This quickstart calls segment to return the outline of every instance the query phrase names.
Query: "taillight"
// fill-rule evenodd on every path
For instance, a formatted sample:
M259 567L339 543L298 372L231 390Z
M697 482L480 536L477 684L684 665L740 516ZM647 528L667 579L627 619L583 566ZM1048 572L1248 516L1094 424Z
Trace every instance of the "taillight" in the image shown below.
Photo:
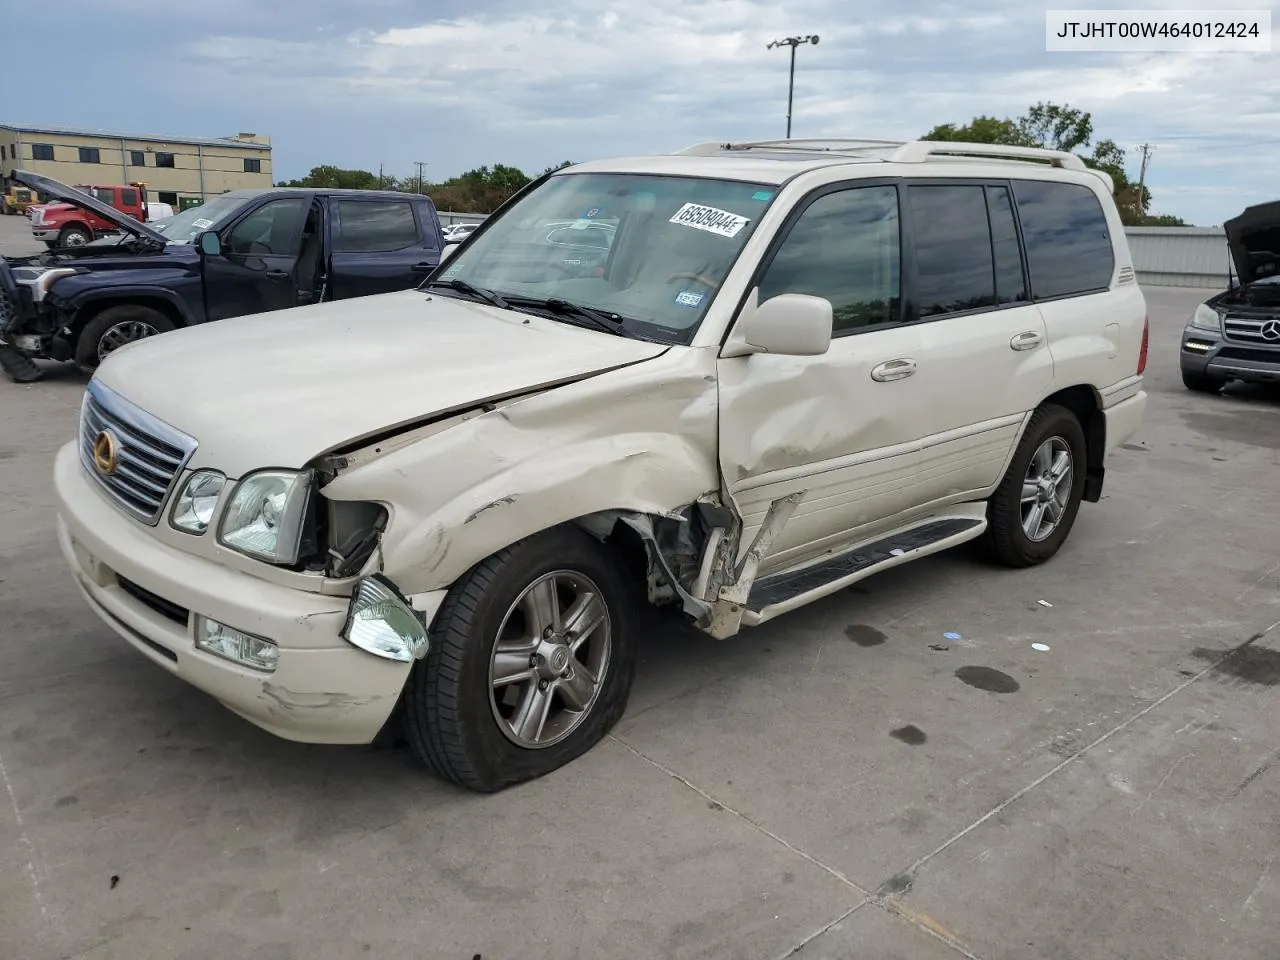
M1144 317L1144 326L1139 354L1137 370L1137 375L1143 375L1147 364L1149 344L1149 317Z

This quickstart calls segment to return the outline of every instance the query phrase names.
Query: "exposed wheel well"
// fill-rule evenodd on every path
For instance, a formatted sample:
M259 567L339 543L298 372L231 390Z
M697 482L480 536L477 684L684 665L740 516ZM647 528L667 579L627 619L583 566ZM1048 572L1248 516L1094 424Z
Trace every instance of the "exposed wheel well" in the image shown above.
M173 304L161 297L125 295L120 297L106 298L92 301L80 309L74 321L73 328L77 334L100 313L109 308L127 305L135 305L150 308L164 315L173 323L175 328L186 326L185 318Z
M1089 502L1096 502L1100 499L1104 474L1104 461L1106 446L1106 423L1099 397L1095 389L1087 385L1076 385L1059 391L1046 398L1044 404L1057 404L1069 410L1076 416L1084 431L1087 450L1087 471L1083 499Z

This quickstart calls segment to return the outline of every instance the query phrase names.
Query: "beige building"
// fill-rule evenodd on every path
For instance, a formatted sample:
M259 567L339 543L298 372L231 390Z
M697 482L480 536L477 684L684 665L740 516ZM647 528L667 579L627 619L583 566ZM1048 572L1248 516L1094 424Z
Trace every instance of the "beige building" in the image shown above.
M148 201L169 203L177 210L229 190L272 186L271 138L243 132L233 137L204 139L0 124L0 169L7 184L17 169L40 174L70 185L109 185L145 182Z

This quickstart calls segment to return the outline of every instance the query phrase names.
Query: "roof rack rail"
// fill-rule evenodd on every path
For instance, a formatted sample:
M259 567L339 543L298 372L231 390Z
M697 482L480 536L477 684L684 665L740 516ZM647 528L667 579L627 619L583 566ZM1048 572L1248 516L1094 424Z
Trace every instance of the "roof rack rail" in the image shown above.
M904 141L872 139L837 139L824 138L727 142L720 141L699 143L679 151L675 155L708 156L726 152L758 150L803 153L831 153L839 155L862 156L862 151L899 148L905 145Z
M1044 148L952 141L926 141L922 140L903 144L888 158L892 162L923 162L934 156L975 156L1047 162L1061 168L1084 171L1088 169L1081 158L1070 152Z

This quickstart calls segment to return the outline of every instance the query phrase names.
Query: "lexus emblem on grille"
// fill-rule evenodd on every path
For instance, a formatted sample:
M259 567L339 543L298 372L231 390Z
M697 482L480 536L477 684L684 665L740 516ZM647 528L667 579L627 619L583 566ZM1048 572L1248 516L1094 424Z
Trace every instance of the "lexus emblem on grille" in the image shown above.
M113 433L108 430L102 430L95 439L92 452L92 458L95 469L103 476L109 476L116 470L118 459L117 441Z
M1271 319L1263 323L1261 327L1261 335L1264 340L1275 342L1280 340L1280 320Z

